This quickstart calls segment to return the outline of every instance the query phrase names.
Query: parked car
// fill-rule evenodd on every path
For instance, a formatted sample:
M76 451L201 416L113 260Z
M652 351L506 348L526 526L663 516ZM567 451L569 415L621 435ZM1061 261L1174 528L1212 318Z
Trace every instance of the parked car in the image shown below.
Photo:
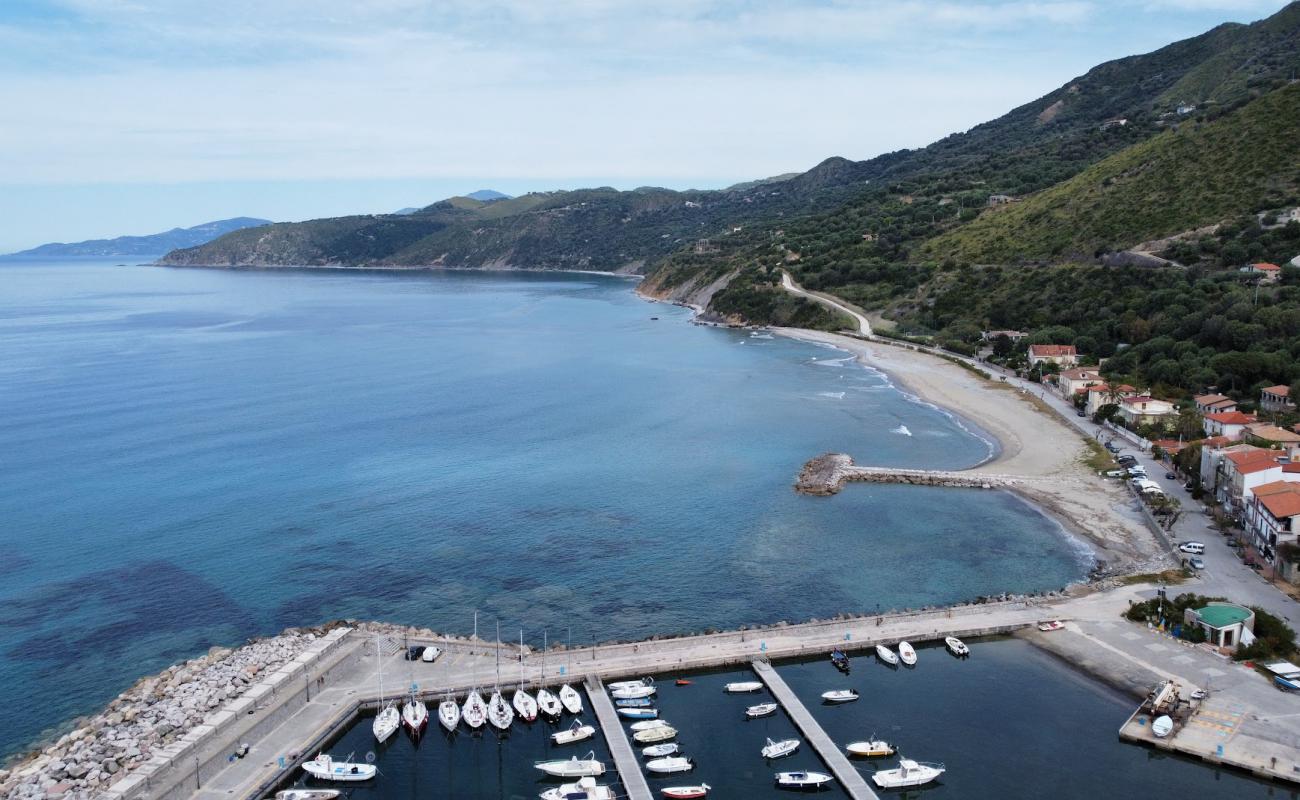
M1127 476L1126 471L1122 470L1112 470L1105 473L1106 477L1115 478L1122 478Z
M1204 553L1205 547L1203 543L1192 541L1188 541L1179 545L1179 550L1183 552L1192 554L1199 555Z
M1203 570L1205 567L1204 561L1198 556L1192 556L1188 562L1191 567L1196 570Z
M1177 476L1172 472L1165 472L1165 478L1169 480L1176 480Z
M1075 415L1082 418L1087 416L1086 412L1083 410L1077 410Z
M1119 452L1119 447L1110 442L1105 443L1105 448L1109 451L1114 454Z
M1196 487L1195 481L1189 480L1183 486L1184 489L1189 492L1194 491Z

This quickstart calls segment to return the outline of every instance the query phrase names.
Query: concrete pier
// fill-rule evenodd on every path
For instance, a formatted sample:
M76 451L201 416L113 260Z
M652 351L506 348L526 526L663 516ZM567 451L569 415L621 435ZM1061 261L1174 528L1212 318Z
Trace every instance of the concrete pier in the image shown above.
M620 723L614 707L599 678L593 675L587 678L586 687L589 700L598 720L629 800L652 800L653 796L641 767L641 763Z
M752 664L754 670L786 711L809 743L831 770L844 790L855 800L877 800L877 795L839 747L829 737L794 693L770 664L756 659Z
M1008 488L1035 482L1037 477L984 472L977 469L950 471L861 466L855 464L849 455L827 453L806 462L795 484L796 491L806 494L825 496L838 493L846 482L896 483L914 485L991 489L996 488Z

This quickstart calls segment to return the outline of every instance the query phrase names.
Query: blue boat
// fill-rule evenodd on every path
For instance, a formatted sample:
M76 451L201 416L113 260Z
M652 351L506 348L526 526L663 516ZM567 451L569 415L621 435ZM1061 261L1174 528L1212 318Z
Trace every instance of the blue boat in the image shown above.
M618 708L617 713L626 718L637 719L655 719L659 716L656 708Z
M1281 689L1285 691L1300 691L1300 684L1279 676L1275 676L1274 679L1275 684Z
M631 699L619 699L615 701L616 705L621 708L634 708L647 707L651 706L652 702L650 698L635 698Z

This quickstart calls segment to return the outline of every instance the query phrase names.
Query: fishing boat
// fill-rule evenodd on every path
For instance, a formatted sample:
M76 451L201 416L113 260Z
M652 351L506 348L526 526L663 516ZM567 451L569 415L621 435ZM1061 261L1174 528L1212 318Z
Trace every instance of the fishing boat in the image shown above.
M449 696L439 704L438 713L440 724L449 732L454 732L459 724L461 717L461 710L459 705Z
M648 698L636 698L632 699L619 699L615 701L616 707L623 708L631 708L648 707L652 705L653 701Z
M855 701L859 699L859 695L855 690L848 689L846 690L833 690L822 693L821 696L824 701L828 703L842 703Z
M574 715L581 714L583 710L583 703L580 695L573 687L568 684L563 684L560 689L558 695L560 702L569 713Z
M1041 632L1050 632L1060 630L1064 628L1064 624L1058 620L1040 622L1037 627Z
M305 762L302 766L303 770L313 777L322 780L345 782L365 781L374 778L378 769L372 764L360 763L345 761L336 762L328 754L318 754L315 759Z
M679 678L675 680L675 685L680 686L687 686L692 685L692 681L688 679L683 678Z
M658 716L658 710L654 708L618 708L617 713L624 718L637 719L656 719Z
M521 687L514 692L512 699L512 705L515 711L522 720L530 723L536 720L538 712L538 703L530 694Z
M725 693L750 693L762 690L764 685L761 681L743 681L739 682L733 682L725 684L723 688Z
M290 789L276 792L275 796L275 800L332 800L340 796L341 792L338 790L326 789Z
M476 730L480 728L485 724L487 717L487 706L481 695L477 689L472 689L461 709L463 719L470 728Z
M788 756L794 753L800 745L799 739L788 739L776 741L768 738L765 745L761 750L762 756L766 759L774 759Z
M898 657L889 647L883 644L878 644L874 649L879 660L889 665L893 666L898 664Z
M381 709L373 721L372 726L373 735L379 743L383 743L393 735L401 723L400 713L392 702L385 703L384 696L382 655L379 638L375 637L375 642L378 668L379 688L379 700Z
M579 720L575 719L572 724L568 729L559 731L551 735L552 741L557 745L565 745L585 740L592 737L595 732L595 727L590 725L585 725Z
M945 638L945 643L949 651L955 656L959 658L969 656L970 652L969 647L956 637L950 636Z
M650 687L654 687L654 680L649 677L627 681L619 681L606 684L606 688L612 691L620 689Z
M671 756L652 760L645 762L645 769L650 772L664 774L687 772L694 768L694 763L690 758L679 756Z
M1173 726L1173 721L1168 715L1162 715L1154 720L1151 727L1153 735L1159 738L1165 738L1172 732Z
M915 649L906 641L901 641L898 646L898 651L899 657L904 664L910 666L914 666L917 662L917 655Z
M606 771L603 762L596 760L593 750L580 760L577 756L564 760L536 761L534 767L553 777L567 778L571 777L576 778L601 775Z
M610 693L613 698L618 699L634 699L652 697L656 692L655 687L641 685L639 686L629 686L620 688L612 689Z
M919 762L905 758L901 760L897 769L876 771L872 776L873 781L881 788L897 788L923 785L932 782L947 770L942 763Z
M871 740L852 742L845 746L849 755L860 757L885 757L895 754L895 748L885 740Z
M762 703L747 708L745 712L745 716L750 719L755 719L772 715L778 710L778 703Z
M421 700L412 695L403 706L401 712L402 725L409 731L412 736L419 736L427 724L429 715L427 705Z
M666 797L675 800L692 800L696 798L703 798L707 796L711 788L708 784L702 784L691 786L666 787L661 790L661 794Z
M782 788L806 790L819 789L830 783L834 778L824 773L807 771L777 772L775 776L776 785Z
M499 621L497 625L496 658L496 684L493 692L488 702L488 721L499 730L507 730L513 722L514 713L509 704L503 698L500 689L500 651L501 647L499 625Z
M663 742L675 738L678 731L670 726L666 726L634 732L632 737L635 742L639 744L650 744Z
M680 751L680 746L676 743L669 742L650 746L642 748L641 753L644 757L655 758L667 756L675 754Z
M848 655L842 650L837 648L833 650L830 656L833 665L838 669L846 674L850 672L850 665Z
M612 788L598 783L591 777L585 777L580 779L575 783L565 784L545 790L540 795L541 800L614 800L617 796Z
M661 719L657 720L651 720L632 723L629 727L633 732L648 730L654 728L669 727L669 723Z
M548 689L542 688L537 691L537 702L542 714L551 719L557 719L563 714L563 707L559 700Z

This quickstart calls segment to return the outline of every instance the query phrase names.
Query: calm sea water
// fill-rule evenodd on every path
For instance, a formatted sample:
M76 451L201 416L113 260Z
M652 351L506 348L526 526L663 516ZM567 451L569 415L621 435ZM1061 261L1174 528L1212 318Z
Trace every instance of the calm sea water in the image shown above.
M1087 559L1058 526L1009 494L894 486L851 486L834 499L796 496L790 484L806 458L829 449L851 452L863 463L957 468L987 458L990 445L950 417L903 395L837 350L691 325L684 310L642 302L623 279L569 275L215 271L49 263L0 267L0 621L0 753L20 747L57 722L94 710L141 675L215 645L339 617L375 617L468 633L473 610L507 630L584 641L962 600L1000 591L1055 588L1081 576Z

